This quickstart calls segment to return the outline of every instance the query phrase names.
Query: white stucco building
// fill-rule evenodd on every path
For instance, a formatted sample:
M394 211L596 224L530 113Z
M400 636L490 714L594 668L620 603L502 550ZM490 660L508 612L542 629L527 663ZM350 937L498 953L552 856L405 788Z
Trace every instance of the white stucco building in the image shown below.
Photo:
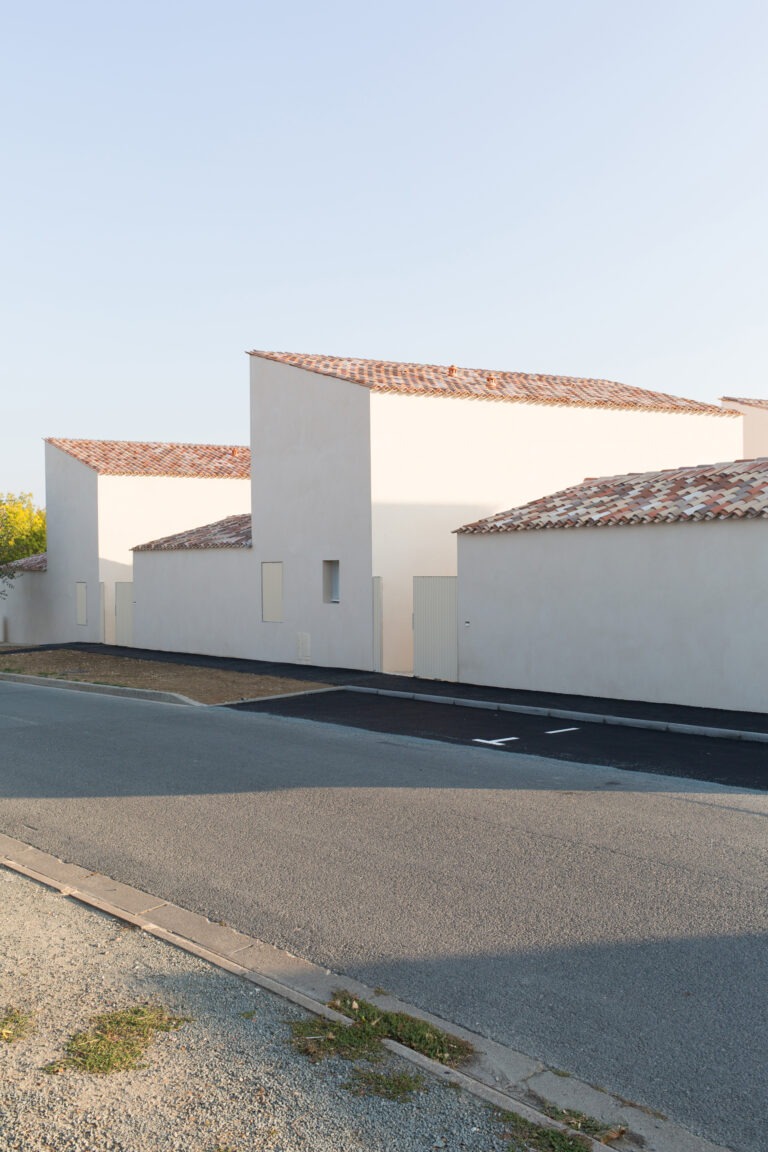
M591 480L464 527L458 533L458 665L461 682L564 693L763 712L768 711L768 667L765 606L768 583L768 458Z
M742 455L744 419L737 411L606 381L257 351L251 355L251 523L241 523L236 538L218 530L154 542L148 530L132 540L151 542L134 552L134 644L154 648L402 672L413 667L413 580L421 576L454 577L457 526L595 474L652 469Z
M19 575L5 600L0 601L4 637L15 643L53 643L77 641L131 643L133 545L151 534L173 532L226 514L247 511L250 506L250 453L248 447L58 439L48 439L46 445L47 554L44 569Z

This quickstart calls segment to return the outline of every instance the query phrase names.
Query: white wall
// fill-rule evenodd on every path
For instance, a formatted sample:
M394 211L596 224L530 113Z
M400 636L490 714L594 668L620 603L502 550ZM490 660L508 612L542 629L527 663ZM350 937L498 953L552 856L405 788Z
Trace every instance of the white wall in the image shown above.
M283 622L258 622L252 655L265 659L294 662L302 660L323 666L371 668L373 660L373 605L371 551L369 392L355 385L252 356L251 419L253 549L259 581L262 562L283 562ZM340 561L340 603L323 602L323 561Z
M459 680L467 683L731 709L768 711L768 664L766 660L765 590L768 585L768 523L759 519L670 525L539 530L459 537Z
M135 647L166 651L179 651L235 657L253 658L257 626L260 616L260 591L255 560L251 549L213 549L181 551L134 552L133 592L134 606L133 642Z
M492 401L406 396L377 392L371 395L371 493L373 505L373 573L383 578L385 671L409 671L412 667L412 576L456 575L456 545L453 530L472 521L595 476L734 459L742 455L742 420L738 417L516 404Z
M98 478L96 472L51 444L45 444L48 571L46 575L46 586L50 601L50 634L45 637L45 642L101 642L103 638L103 610L101 599L98 551L98 515L97 508ZM87 624L76 624L76 585L79 581L87 585Z
M47 642L50 638L52 627L50 612L51 601L48 592L48 572L31 572L17 575L9 589L6 598L0 598L0 638L15 644L39 644Z
M130 581L132 577L133 546L250 510L250 479L120 476L99 475L98 480L98 542L100 579L104 585L104 639L106 643L115 643L115 617L114 586L116 581Z
M732 401L723 401L723 407L730 410L739 412L742 416L744 425L743 449L739 456L745 459L752 459L768 456L768 409L747 405L740 404Z

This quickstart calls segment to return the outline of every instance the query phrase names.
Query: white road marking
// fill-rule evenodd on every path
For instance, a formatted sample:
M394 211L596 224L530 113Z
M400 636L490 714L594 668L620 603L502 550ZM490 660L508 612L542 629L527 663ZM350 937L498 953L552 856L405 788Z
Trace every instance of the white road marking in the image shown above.
M487 740L476 738L472 741L482 744L496 746L502 746L508 742L515 741L520 738L513 736L507 738L503 738L492 740Z
M578 727L570 727L554 730L550 730L544 733L548 735L553 734L557 734L575 731L579 731Z

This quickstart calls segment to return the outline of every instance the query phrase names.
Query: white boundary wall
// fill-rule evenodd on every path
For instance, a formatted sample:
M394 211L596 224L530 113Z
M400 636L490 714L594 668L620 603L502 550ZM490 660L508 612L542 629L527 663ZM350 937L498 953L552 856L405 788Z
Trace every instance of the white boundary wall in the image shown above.
M459 677L461 682L740 710L768 711L768 672L765 591L768 586L768 522L759 520L601 528L555 529L459 537Z
M6 598L0 598L0 640L4 639L11 643L26 644L42 644L49 640L51 633L50 608L50 598L48 594L48 572L30 572L17 575L8 589Z

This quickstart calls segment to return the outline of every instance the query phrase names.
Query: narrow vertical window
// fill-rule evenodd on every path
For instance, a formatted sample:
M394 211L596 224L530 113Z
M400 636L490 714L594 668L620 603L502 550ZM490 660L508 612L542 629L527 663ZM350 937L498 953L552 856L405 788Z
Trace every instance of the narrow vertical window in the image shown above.
M76 625L87 625L87 582L76 582L75 586L76 592Z
M338 560L327 560L323 562L323 599L325 603L340 603L340 564Z
M263 562L261 566L262 582L262 622L283 622L283 562Z

